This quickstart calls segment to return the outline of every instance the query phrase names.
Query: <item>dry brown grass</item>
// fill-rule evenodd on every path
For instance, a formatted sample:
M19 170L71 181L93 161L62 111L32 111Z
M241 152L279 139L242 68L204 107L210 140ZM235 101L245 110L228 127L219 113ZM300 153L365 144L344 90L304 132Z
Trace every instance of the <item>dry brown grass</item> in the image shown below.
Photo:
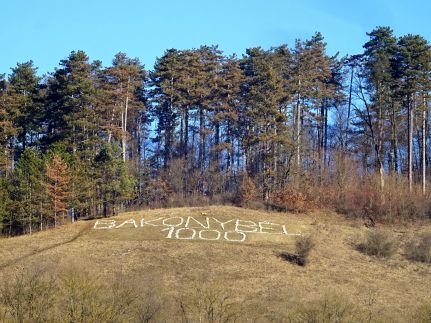
M185 208L163 209L126 213L114 218L119 221L142 217L153 219L163 216L214 216L220 219L243 219L257 221L271 220L281 224L286 224L290 232L299 232L313 235L315 245L309 257L309 265L301 267L288 263L277 256L281 252L295 252L295 240L293 236L250 235L244 243L200 241L181 241L165 238L159 227L152 230L126 228L111 230L91 230L92 222L81 222L33 235L0 240L0 282L17 265L29 269L41 262L48 263L51 269L61 272L73 265L84 269L98 279L111 278L119 272L138 284L142 281L150 281L162 290L164 297L170 301L196 294L196 284L215 284L227 295L247 309L240 320L258 318L262 321L281 320L289 313L294 313L300 304L316 304L328 293L342 297L382 321L407 322L421 303L429 302L431 286L431 269L429 265L406 260L401 251L401 246L415 236L430 229L431 224L403 226L402 230L394 226L387 227L396 237L400 244L400 249L390 259L380 259L362 254L353 248L355 238L364 234L366 230L359 221L345 219L334 214L312 213L307 215L301 214L271 213L225 206L212 206L203 208Z

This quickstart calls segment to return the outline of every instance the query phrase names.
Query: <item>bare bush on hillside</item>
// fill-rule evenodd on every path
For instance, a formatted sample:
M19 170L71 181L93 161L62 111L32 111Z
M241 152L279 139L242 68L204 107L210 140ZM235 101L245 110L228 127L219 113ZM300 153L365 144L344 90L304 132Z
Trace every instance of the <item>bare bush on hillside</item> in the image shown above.
M344 297L334 294L328 294L319 299L304 304L300 304L297 309L290 313L288 321L292 323L307 322L331 323L336 322L343 323L358 322L369 322L373 319L369 316L370 320L368 321L366 311L360 309L354 304L349 301Z
M398 246L398 245L392 234L386 231L379 229L374 229L367 232L364 240L356 244L357 250L365 254L372 256L376 256L382 258L390 257L394 254Z
M53 314L50 309L54 301L56 293L56 282L54 277L46 273L45 269L41 268L35 268L31 271L21 268L17 268L15 273L6 278L0 288L0 302L4 311L4 317L17 322L35 322L39 323L53 321Z
M431 263L431 233L427 233L415 238L408 242L405 247L405 252L407 259L427 263Z
M242 311L239 303L234 298L229 291L214 283L203 283L196 286L193 295L187 295L178 300L178 306L179 314L183 323L192 322L199 322L212 323L225 322L225 323L238 321L241 317Z

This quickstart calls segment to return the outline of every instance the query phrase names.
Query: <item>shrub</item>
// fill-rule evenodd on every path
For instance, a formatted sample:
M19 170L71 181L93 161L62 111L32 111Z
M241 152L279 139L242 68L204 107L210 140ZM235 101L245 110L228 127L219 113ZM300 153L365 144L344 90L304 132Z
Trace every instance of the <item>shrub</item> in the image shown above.
M195 286L193 295L185 295L180 299L178 299L178 315L182 318L181 322L204 322L208 323L225 322L236 322L241 317L242 313L241 306L229 292L220 286L214 283L205 283L207 282Z
M135 319L133 309L139 305L140 296L121 275L114 280L103 281L99 278L93 278L89 273L74 271L66 271L60 279L59 290L59 294L57 298L58 308L57 318L61 321L68 322L92 322L96 323L129 321Z
M295 243L295 255L287 252L280 253L278 256L287 261L296 264L300 266L305 266L308 261L308 257L311 250L315 245L313 238L309 235L301 235L296 238Z
M353 188L341 194L339 199L336 204L336 211L340 213L359 218L364 218L370 220L374 226L376 216L379 217L379 207L381 204L381 195L377 192L372 189L368 189L364 188Z
M414 316L414 322L423 323L430 323L431 321L431 303L421 305Z
M309 235L301 235L296 238L295 243L295 250L296 254L300 260L303 265L305 265L308 261L308 257L310 252L315 245L313 238Z
M147 285L141 287L141 283L129 280L122 276L107 280L98 278L87 273L76 270L62 273L60 279L53 279L55 273L37 268L32 271L18 269L18 273L6 276L4 280L0 282L0 322L83 322L87 323L130 322L158 322L163 320L159 318L162 303L158 290L153 287L150 291Z
M356 307L352 304L345 300L345 298L338 296L326 296L321 299L301 306L291 316L289 321L294 322L317 322L321 323L344 322L356 322L361 320L360 315Z
M2 321L6 321L27 322L44 322L53 320L50 309L54 302L54 297L56 290L55 282L54 278L44 273L41 269L37 268L32 272L20 271L14 275L5 279L0 288L0 307L3 307Z
M394 175L386 177L384 189L382 192L375 177L366 177L362 179L358 178L356 183L347 188L338 195L334 195L335 201L327 204L334 205L336 211L346 215L365 219L373 225L377 222L395 222L401 220L408 220L429 217L431 212L431 200L420 193L416 187L411 193L404 188L408 185L405 179Z
M405 247L405 251L406 257L410 260L412 260L427 263L431 263L431 232L418 238L414 239L407 243Z
M395 240L389 232L374 229L368 232L367 233L364 241L361 242L356 245L357 250L367 255L381 257L381 258L386 257L393 255L397 248L397 244Z
M302 193L292 188L287 188L274 194L274 204L283 210L298 212L304 212L308 207L305 195Z
M238 198L237 198L240 205L244 206L248 206L249 203L252 202L258 198L258 193L256 185L253 180L249 177L245 175L242 181L242 182L238 188Z

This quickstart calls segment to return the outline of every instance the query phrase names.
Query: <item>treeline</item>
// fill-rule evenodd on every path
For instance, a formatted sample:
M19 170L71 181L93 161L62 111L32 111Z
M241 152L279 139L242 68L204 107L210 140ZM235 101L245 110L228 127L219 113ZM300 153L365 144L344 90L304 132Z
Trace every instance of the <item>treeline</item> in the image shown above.
M71 219L113 215L123 209L211 202L260 202L268 207L300 209L308 205L332 207L342 211L359 208L370 217L383 205L403 198L411 201L418 188L425 194L429 150L428 113L431 84L431 47L427 40L418 35L408 35L397 38L389 27L379 27L368 33L369 39L362 54L343 57L327 55L325 40L319 32L306 41L297 40L292 48L283 45L266 50L259 47L247 49L243 57L227 56L215 45L186 50L169 49L157 60L152 70L147 71L138 59L119 52L109 67L104 67L100 61L91 61L83 51L74 51L50 74L40 77L32 61L17 64L9 75L0 76L0 222L4 233L11 235L54 226L67 218ZM425 208L420 212L413 210L410 215L426 215L429 209ZM398 213L406 207L400 206L385 212Z

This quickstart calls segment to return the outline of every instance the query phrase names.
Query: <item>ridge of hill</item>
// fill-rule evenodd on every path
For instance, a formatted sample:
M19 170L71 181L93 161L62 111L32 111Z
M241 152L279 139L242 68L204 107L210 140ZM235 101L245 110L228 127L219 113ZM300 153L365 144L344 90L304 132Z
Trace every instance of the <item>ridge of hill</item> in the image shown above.
M343 218L335 214L314 213L303 214L272 213L227 206L211 206L206 207L159 209L125 213L112 218L84 221L31 235L0 240L0 280L6 278L11 272L36 267L42 263L53 270L68 268L84 268L87 274L98 279L113 277L119 272L133 280L152 281L170 300L193 293L199 285L210 283L229 291L234 298L256 310L264 309L270 313L278 313L296 305L319 299L324 295L332 294L340 296L361 307L368 307L380 316L395 321L404 321L411 311L430 299L431 281L431 266L406 260L403 256L401 246L413 236L431 229L431 225L387 226L387 230L397 237L401 245L395 255L387 259L381 259L361 254L352 246L368 230L360 222ZM312 234L316 244L311 252L309 265L302 267L287 262L278 256L282 252L293 252L296 234Z

